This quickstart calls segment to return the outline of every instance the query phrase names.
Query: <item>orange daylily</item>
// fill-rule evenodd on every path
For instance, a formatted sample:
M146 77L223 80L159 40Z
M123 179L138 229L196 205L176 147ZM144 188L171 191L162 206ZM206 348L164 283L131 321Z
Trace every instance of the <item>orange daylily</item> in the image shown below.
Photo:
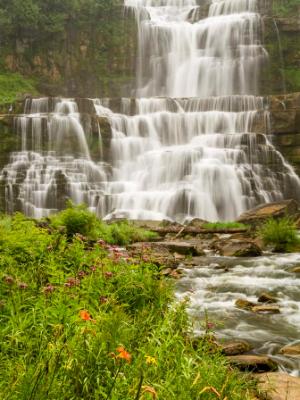
M127 362L129 363L131 362L132 356L129 352L126 351L124 347L121 346L117 348L117 352L119 353L117 356L117 358L123 359Z
M80 313L80 318L85 321L90 321L94 323L96 322L93 318L92 320L90 313L86 310L81 310Z

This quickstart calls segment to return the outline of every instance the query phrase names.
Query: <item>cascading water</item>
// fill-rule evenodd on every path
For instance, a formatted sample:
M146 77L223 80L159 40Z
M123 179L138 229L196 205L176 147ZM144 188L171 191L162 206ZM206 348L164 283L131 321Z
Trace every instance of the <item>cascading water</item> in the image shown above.
M89 132L80 115L75 101L56 98L28 100L25 105L25 114L16 118L16 128L21 137L21 152L12 153L10 163L1 172L1 180L5 182L7 211L20 209L30 215L40 217L62 208L67 197L77 203L83 201L102 218L125 217L132 219L170 219L182 221L196 217L208 220L231 220L247 209L261 203L290 198L300 198L300 180L268 140L269 115L263 98L259 96L259 71L268 58L260 40L263 27L256 0L241 0L213 1L207 9L207 17L197 20L197 11L209 3L201 0L125 0L126 7L135 12L138 24L139 42L136 99L123 99L117 113L110 110L114 108L109 99L94 99L94 113L110 122L112 134L108 148L99 147L99 151L91 157L88 138Z
M99 164L94 163L91 159L85 133L82 126L76 103L71 100L52 99L52 106L48 98L27 100L25 107L26 114L15 118L16 129L21 138L21 152L11 153L10 162L2 171L0 178L6 182L6 199L7 211L21 210L30 216L37 217L46 216L64 207L67 199L70 198L77 203L85 202L90 205L93 201L93 189L96 185L99 190L99 183L106 179L105 175Z

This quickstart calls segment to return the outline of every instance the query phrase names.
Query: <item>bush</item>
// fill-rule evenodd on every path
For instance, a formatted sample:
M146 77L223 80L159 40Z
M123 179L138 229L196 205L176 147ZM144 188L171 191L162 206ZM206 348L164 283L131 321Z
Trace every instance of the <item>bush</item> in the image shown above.
M126 221L122 221L110 224L105 223L97 218L94 214L89 211L85 205L79 205L75 206L72 202L67 202L67 209L59 213L51 218L51 224L53 228L65 227L68 239L76 234L80 234L89 238L90 239L101 239L110 244L122 245L126 245L134 242L151 240L157 237L155 233L136 227L130 222Z
M280 219L271 219L267 221L260 231L260 234L265 244L269 244L274 245L274 250L279 252L284 251L291 251L299 242L296 226L292 220L288 218L284 218Z
M67 209L61 212L52 218L52 223L54 227L64 226L66 229L66 233L68 237L70 237L78 233L87 236L93 235L96 224L96 219L95 215L88 211L86 205L80 205L76 206L69 202L67 204Z

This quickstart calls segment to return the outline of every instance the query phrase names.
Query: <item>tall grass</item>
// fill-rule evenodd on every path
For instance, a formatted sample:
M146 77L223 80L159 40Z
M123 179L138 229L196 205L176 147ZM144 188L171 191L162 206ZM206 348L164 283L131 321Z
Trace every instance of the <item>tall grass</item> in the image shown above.
M265 244L269 244L274 246L274 250L279 252L286 251L292 251L295 247L299 245L299 240L296 227L293 221L288 218L284 218L280 219L270 219L261 227L260 234Z
M187 318L184 303L173 305L173 286L171 281L161 277L157 266L134 259L126 250L107 243L103 240L92 243L79 235L68 236L64 230L37 226L35 222L19 214L13 217L3 217L0 223L0 400L132 400L145 399L177 400L222 399L242 400L250 399L248 378L240 375L230 368L221 354L212 351L208 340L203 339L195 350L191 337L192 327Z

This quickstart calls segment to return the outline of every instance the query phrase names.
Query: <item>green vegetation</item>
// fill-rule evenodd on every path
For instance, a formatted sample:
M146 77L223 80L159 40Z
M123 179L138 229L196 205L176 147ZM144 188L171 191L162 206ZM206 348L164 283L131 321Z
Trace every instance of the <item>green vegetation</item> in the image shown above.
M300 89L300 69L292 68L285 68L283 72L285 77L288 88L290 88L290 90L297 91L299 91Z
M64 229L56 229L47 221L37 223L17 213L14 217L3 216L0 221L0 394L2 400L112 399L117 400L150 399L179 400L195 399L212 400L216 398L225 399L243 400L250 399L248 378L242 376L227 366L225 358L213 350L209 334L198 342L198 349L190 337L191 327L187 319L184 303L170 307L173 297L172 281L161 277L157 266L134 259L126 250L106 243L103 239L92 242L80 235L67 236ZM79 228L90 237L94 232L87 232L87 226L95 229L85 210L73 207L57 216L55 221L63 220L73 233Z
M217 222L213 223L205 223L203 226L204 229L219 230L241 229L246 229L248 228L247 225L237 222Z
M88 211L86 205L82 205L76 206L71 203L73 202L68 202L66 209L50 219L50 226L57 228L64 227L68 238L69 238L76 234L80 234L86 236L90 239L100 238L110 244L126 245L133 242L144 241L155 239L157 236L155 233L136 227L130 221L122 221L111 224L105 224L92 213Z
M14 0L10 1L0 0L0 73L4 75L13 72L18 72L25 77L34 77L36 81L36 87L40 93L49 95L88 96L98 97L103 96L117 96L122 86L132 79L132 71L134 64L134 59L130 58L130 54L135 54L136 26L131 17L124 20L123 0Z
M16 102L18 95L23 94L29 93L33 94L33 95L37 93L34 80L30 79L27 79L16 73L0 73L0 104L6 104Z
M293 251L299 244L299 239L297 235L297 230L295 225L293 221L288 218L283 218L281 219L271 219L267 221L260 231L260 234L265 244L270 244L274 246L274 251L282 252L283 251Z
M291 16L295 15L296 16L300 5L299 0L273 0L273 13L277 16ZM297 13L296 14L292 14L295 13Z

